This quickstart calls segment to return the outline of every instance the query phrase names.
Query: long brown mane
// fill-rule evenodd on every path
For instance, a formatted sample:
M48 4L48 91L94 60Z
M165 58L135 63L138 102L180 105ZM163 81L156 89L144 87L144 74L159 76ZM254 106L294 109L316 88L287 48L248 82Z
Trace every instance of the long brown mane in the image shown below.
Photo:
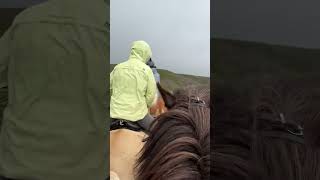
M252 176L253 168L250 163L250 156L252 137L250 130L250 126L252 123L252 118L250 118L250 111L245 101L247 98L232 89L233 88L222 88L215 90L214 103L214 109L215 109L213 121L211 128L212 137L211 146L212 156L211 173L215 180L248 180Z
M263 179L269 180L270 179L277 180L288 179L292 180L315 179L320 179L320 154L314 149L306 145L304 136L297 134L307 132L307 130L303 130L304 123L313 117L310 105L311 100L308 93L297 86L297 83L291 84L291 82L281 81L275 81L265 85L258 90L253 100L253 115L254 121L253 134L254 136L252 146L252 160L255 166L261 168L262 175ZM287 123L284 126L282 122Z
M319 118L316 112L317 107L313 107L312 100L307 92L298 87L299 82L263 80L260 86L245 94L233 91L230 89L223 92L215 93L215 103L216 113L212 130L214 139L213 145L213 164L212 169L214 180L229 180L233 179L246 180L277 180L288 179L293 180L320 179L320 153L319 149L309 146L307 142L313 143L317 148L317 138L319 138L319 130L315 130L312 125L319 124ZM299 134L301 127L303 134Z
M159 90L169 110L169 111L159 116L152 125L150 134L141 152L141 155L137 162L137 180L168 180L193 179L197 180L204 179L209 179L210 165L210 90L207 88L191 87L187 89L176 91L173 95L158 85ZM195 99L202 100L202 103L191 101Z

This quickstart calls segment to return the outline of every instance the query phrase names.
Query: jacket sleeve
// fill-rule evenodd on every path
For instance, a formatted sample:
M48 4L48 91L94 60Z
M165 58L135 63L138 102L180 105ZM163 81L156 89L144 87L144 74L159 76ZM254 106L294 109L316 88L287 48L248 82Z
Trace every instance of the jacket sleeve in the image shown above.
M8 71L9 53L9 39L10 30L9 30L1 37L0 42L0 88L3 88L8 86Z
M157 88L155 79L151 69L150 69L147 71L148 81L146 93L146 97L147 105L149 107L151 107L155 97L156 96Z

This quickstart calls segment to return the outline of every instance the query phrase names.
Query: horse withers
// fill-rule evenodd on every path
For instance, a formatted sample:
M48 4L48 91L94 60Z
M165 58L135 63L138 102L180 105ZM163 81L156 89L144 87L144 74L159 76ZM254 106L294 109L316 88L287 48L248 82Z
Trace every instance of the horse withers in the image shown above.
M189 87L185 89L179 90L172 94L167 91L160 86L157 86L160 92L168 111L158 116L151 126L151 130L141 151L136 166L136 180L159 180L176 179L205 180L210 179L210 93L210 89L205 87Z
M134 123L127 127L123 126L118 129L110 131L110 179L119 180L131 180L135 179L134 167L138 157L138 155L144 144L143 140L147 137L146 133L142 131L142 129L137 128L133 127ZM163 113L167 111L164 101L159 91L158 92L154 102L152 106L149 110L150 114L154 117L156 117Z

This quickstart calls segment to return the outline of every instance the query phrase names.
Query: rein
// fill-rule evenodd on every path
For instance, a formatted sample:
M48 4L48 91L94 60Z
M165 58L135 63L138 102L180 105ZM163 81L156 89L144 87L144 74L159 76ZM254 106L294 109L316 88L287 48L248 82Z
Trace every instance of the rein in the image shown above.
M198 96L191 96L189 99L189 104L192 105L196 106L207 107L208 109L208 107L205 102L206 101L201 100Z
M293 135L289 133L281 131L269 131L263 130L258 133L264 137L269 137L275 139L285 139L296 143L303 144L304 144L304 138L299 136Z
M299 125L292 123L287 122L285 119L283 114L281 113L280 112L280 117L281 121L274 121L276 122L271 121L271 129L269 126L269 129L259 130L258 134L259 134L265 137L268 137L276 139L278 138L285 139L290 141L295 142L302 144L304 144L304 135L303 131L304 129ZM270 121L269 119L265 119L261 118L258 120Z

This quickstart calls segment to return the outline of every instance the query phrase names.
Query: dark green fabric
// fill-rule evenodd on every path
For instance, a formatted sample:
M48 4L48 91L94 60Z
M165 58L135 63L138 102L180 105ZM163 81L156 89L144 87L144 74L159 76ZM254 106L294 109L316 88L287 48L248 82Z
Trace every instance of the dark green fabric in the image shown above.
M3 87L5 88L0 88L0 130L1 128L2 121L3 115L3 111L7 104L8 100L8 91L7 87Z
M109 144L108 95L109 83L106 79L109 69L109 2L102 0L53 0L27 9L17 16L12 26L2 38L0 42L0 88L8 86L9 97L7 106L4 111L0 137L0 174L10 178L40 180L93 180L105 179L109 171Z

